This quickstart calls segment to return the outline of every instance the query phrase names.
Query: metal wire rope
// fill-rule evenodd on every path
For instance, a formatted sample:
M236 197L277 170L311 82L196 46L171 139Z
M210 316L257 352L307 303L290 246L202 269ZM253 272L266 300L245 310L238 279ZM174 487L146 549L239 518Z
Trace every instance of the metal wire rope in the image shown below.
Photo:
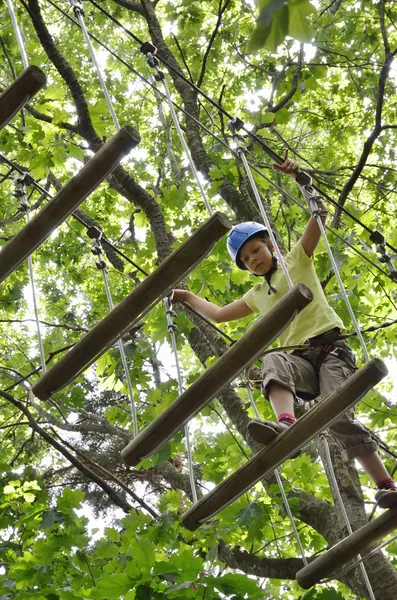
M235 120L231 120L228 124L233 136L233 139L236 145L236 153L241 160L247 175L259 209L260 213L265 224L276 255L290 289L294 286L279 248L268 217L264 208L260 195L246 159L241 143L240 137L237 132ZM290 521L298 547L300 551L303 563L307 565L307 561L297 528L296 528L288 500L278 468L273 470L283 499L284 505ZM248 382L246 388L252 406L257 417L260 418L253 395Z
M37 332L39 351L43 374L46 372L46 366L44 350L40 324L39 314L32 255L28 255L28 268L31 287L33 306ZM21 176L14 179L15 190L14 194L20 201L20 209L25 212L27 224L30 222L30 208L26 192L26 183L30 181L30 176L24 172ZM29 64L21 33L15 14L12 2L11 0L6 0L12 24L23 63L25 69L29 68Z
M95 52L90 40L85 23L84 16L84 10L80 1L78 0L69 0L84 36L96 71L98 76L103 93L111 115L117 130L120 130L120 125L111 99L104 80L102 74Z
M235 118L217 102L215 101L191 80L184 75L182 71L177 69L166 59L160 55L157 55L158 59L170 70L178 76L198 93L202 96L213 106L230 120ZM141 46L145 43L140 38L134 34L107 11L93 0L88 0L95 6L115 24L118 26ZM263 147L271 158L277 162L282 162L282 158L259 137L251 131L243 124L242 128L248 136ZM351 213L345 207L340 205L326 193L314 186L316 190L324 196L336 207L365 229L368 233L372 234L375 232L367 226ZM390 243L386 242L386 246L390 248L393 252L397 253L397 249L393 247Z
M339 503L344 521L350 536L353 532L349 518L345 507L335 475L329 448L328 442L326 438L326 434L322 432L319 437L323 442L331 480L330 482ZM371 600L376 600L368 575L362 560L361 554L357 553L357 558L360 564L360 568Z
M20 29L17 21L12 2L12 0L6 0L7 5L11 20L17 42L21 56L22 62L25 70L29 67L29 63L23 41Z
M171 344L174 356L176 370L177 374L178 389L180 396L184 391L184 387L180 367L178 352L175 333L176 329L173 319L172 303L171 298L167 297L162 300L166 311L167 325L171 340ZM189 472L189 477L192 494L193 503L196 504L198 499L194 476L192 453L190 438L189 421L184 427L186 442L186 448L188 460Z
M98 227L92 227L86 232L92 241L92 252L97 258L96 265L97 269L101 271L107 298L110 312L114 307L113 300L108 280L106 264L103 258L101 241L102 233ZM133 437L135 438L138 434L137 414L132 385L124 347L122 339L118 339L117 343L119 350L127 386L130 404L131 414L133 422Z
M31 253L28 257L28 268L31 287L33 306L37 332L39 352L42 366L42 372L46 374L46 364L43 343L41 331L38 306L32 256ZM27 224L30 222L30 208L26 192L26 172L24 176L18 177L14 179L15 190L14 195L20 200L21 210L25 211Z

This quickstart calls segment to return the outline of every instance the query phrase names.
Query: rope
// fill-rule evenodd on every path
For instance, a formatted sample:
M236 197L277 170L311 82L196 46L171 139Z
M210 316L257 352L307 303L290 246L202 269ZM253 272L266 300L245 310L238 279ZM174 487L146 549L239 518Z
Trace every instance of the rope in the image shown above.
M157 58L171 71L179 77L220 112L226 116L229 120L233 121L233 116L224 109L219 103L215 101L183 74L183 72L172 65L161 55L157 55ZM345 207L340 205L328 195L315 186L313 187L325 197L339 210L348 216L370 234L376 233L351 213ZM123 25L107 11L93 0L88 0L115 24L119 27L137 43L141 46L143 45L142 40ZM243 125L242 128L247 135L265 149L269 156L278 163L282 163L282 158L259 137ZM390 243L386 242L386 246L397 254L397 249L393 247Z
M173 104L169 88L164 73L159 68L157 59L154 55L156 49L147 43L142 46L141 50L146 56L148 65L156 70L156 74L154 77L154 81L161 81L163 85L170 112L178 135L182 146L187 157L191 171L195 179L203 200L204 204L210 217L214 214L213 213L208 201L206 193L201 182L196 168L192 158L191 153L180 126Z
M110 311L113 310L114 306L107 275L106 263L103 259L101 242L102 232L96 227L91 227L86 234L92 239L92 252L97 258L96 267L101 271L103 279ZM133 422L133 437L135 438L138 434L137 414L132 385L128 366L123 343L120 338L117 343L119 350L127 385L129 397L131 413Z
M180 367L177 346L175 332L177 328L173 320L174 314L172 308L172 303L169 297L163 298L163 303L166 311L167 325L171 340L171 343L175 361L175 366L177 374L178 387L180 396L184 391L183 382ZM189 423L186 423L184 427L186 442L186 446L189 469L189 477L192 494L193 502L195 505L198 500L194 476L192 453L189 429Z
M330 479L342 513L349 535L351 535L353 532L343 501L335 475L332 463L328 442L326 438L326 434L322 432L319 437L323 440L326 456L326 460L328 464ZM360 568L362 572L363 577L368 590L369 594L371 600L376 600L364 564L360 562ZM357 554L358 560L362 561L360 554Z
M284 505L289 518L298 547L301 554L302 560L305 566L307 566L308 562L306 558L299 534L294 521L293 517L280 475L279 470L276 468L274 472L283 500ZM243 380L245 383L245 385L250 402L256 416L256 418L260 419L260 415L255 402L250 385L245 376Z
M339 271L338 267L329 243L327 237L321 218L321 212L318 207L317 200L320 199L310 184L301 188L303 194L310 207L313 217L316 221L323 239L325 243L330 260L336 277L345 303L352 321L356 333L359 339L363 352L364 358L367 363L370 360L367 348L354 313L349 300L342 280Z
M116 114L109 94L98 63L95 52L90 40L84 19L84 10L80 1L78 0L69 0L72 8L82 30L96 71L110 112L117 130L120 130L120 125Z
M10 15L14 31L19 49L21 56L22 62L25 70L29 67L29 63L25 49L20 29L17 21L12 2L12 0L6 0L7 5Z
M32 296L38 341L38 344L42 368L42 372L46 374L46 364L43 343L41 332L40 321L38 307L33 265L32 255L28 255L28 267L31 286ZM21 209L25 211L27 224L30 222L30 209L26 193L26 184L30 179L29 173L24 173L24 175L20 177L16 177L14 181L15 189L14 196L20 199Z

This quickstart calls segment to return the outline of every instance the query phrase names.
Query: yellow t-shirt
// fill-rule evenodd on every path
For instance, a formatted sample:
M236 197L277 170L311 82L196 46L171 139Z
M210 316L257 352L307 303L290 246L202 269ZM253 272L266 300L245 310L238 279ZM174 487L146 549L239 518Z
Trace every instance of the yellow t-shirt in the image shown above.
M344 328L342 321L328 303L314 268L312 259L307 256L299 240L285 258L285 263L293 283L302 283L309 287L314 297L312 302L296 316L294 320L279 337L280 345L285 346L302 344L307 339L323 333L335 327ZM243 296L244 301L252 311L261 313L263 315L283 296L287 293L289 287L281 267L279 265L277 271L271 276L271 285L276 289L276 293L268 294L269 288L266 281L257 284Z

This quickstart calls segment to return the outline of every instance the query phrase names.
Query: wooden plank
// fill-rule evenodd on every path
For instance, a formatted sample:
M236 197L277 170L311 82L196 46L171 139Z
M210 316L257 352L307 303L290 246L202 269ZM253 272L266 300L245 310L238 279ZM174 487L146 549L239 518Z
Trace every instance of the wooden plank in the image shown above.
M7 88L0 96L0 130L8 124L12 119L38 91L44 87L46 83L46 76L37 66L30 66Z
M201 499L182 516L183 523L189 530L194 530L226 507L264 477L270 473L320 432L328 427L335 419L357 403L373 386L384 378L388 371L383 362L378 359L373 359L357 371L338 388L326 397L292 426L259 452Z
M211 250L216 242L227 232L231 229L232 225L228 218L220 213L216 213L166 259L160 265L156 270L141 283L81 340L35 383L33 387L33 392L39 399L44 400L48 399L52 393L60 390L91 365L100 355L123 335L140 317L148 312L157 301L167 295Z
M348 562L359 554L363 554L364 550L388 534L397 529L397 506L386 511L379 516L348 536L325 553L297 572L296 579L303 589L308 589L313 586L321 580L331 575Z
M47 239L50 235L88 196L112 171L126 154L139 143L140 139L138 132L130 126L124 126L88 161L78 174L71 179L34 218L7 243L0 249L0 284L9 275L42 243Z
M229 348L225 354L204 373L169 407L131 442L122 452L123 459L130 465L135 465L144 458L154 453L172 437L191 418L205 406L231 381L259 356L279 335L290 323L298 311L307 306L313 297L311 291L302 284L298 284L287 293L274 307L253 326L234 344Z

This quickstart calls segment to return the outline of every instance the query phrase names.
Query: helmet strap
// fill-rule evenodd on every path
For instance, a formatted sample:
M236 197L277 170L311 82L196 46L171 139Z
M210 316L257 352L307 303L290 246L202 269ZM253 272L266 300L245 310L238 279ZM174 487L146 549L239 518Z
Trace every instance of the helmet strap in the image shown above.
M278 265L277 259L273 254L272 259L272 266L268 272L264 275L264 279L265 279L269 287L268 294L269 296L271 293L275 293L278 291L271 284L271 278L273 274L277 269Z

